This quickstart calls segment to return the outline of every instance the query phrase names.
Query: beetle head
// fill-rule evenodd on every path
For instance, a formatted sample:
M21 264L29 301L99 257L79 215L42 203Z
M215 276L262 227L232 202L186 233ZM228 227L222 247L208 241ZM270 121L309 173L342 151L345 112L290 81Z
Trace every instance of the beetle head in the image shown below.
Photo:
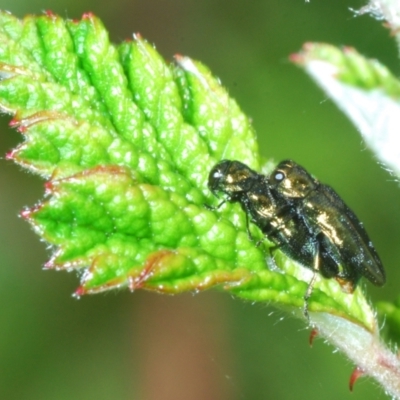
M254 179L257 178L258 174L242 163L238 161L224 160L214 166L210 172L208 180L208 187L214 195L218 195L218 192L222 192L233 198L243 192L249 191L254 183Z
M286 160L279 163L275 170L270 174L269 179L270 187L276 189L279 193L288 198L305 198L310 191L315 189L317 183L305 169L291 160Z

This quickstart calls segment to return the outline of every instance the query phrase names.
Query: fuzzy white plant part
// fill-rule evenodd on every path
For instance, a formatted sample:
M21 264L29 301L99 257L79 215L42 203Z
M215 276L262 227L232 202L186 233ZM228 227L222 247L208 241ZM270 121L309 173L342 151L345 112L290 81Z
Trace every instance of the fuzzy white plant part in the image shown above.
M312 323L317 327L318 333L322 336L330 343L347 355L355 364L362 374L372 377L381 384L386 393L397 399L400 398L400 361L396 353L392 352L381 340L379 336L379 331L377 327L372 333L360 326L342 318L326 313L314 313L311 316Z

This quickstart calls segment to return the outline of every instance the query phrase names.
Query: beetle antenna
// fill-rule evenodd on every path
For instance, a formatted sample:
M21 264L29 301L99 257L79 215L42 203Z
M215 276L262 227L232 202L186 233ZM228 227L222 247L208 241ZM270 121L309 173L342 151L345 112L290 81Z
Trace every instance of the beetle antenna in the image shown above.
M313 289L313 287L317 278L317 273L319 270L320 265L319 248L319 244L317 241L316 246L317 246L316 253L314 259L313 275L310 281L304 296L304 302L303 313L309 323L310 323L310 319L308 309L308 300L310 299Z

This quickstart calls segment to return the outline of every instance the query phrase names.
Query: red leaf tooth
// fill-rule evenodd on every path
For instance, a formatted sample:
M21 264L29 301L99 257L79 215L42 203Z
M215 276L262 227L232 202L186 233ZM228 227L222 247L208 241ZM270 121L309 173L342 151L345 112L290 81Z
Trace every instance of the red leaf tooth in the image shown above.
M180 54L178 53L174 55L174 58L178 63L185 57Z
M32 215L39 211L42 206L41 203L30 208L27 208L23 210L20 212L20 216L25 219L30 220L32 219Z
M306 42L305 44L304 42L303 49L307 51L311 50L315 48L315 44L312 42Z
M28 220L31 219L31 216L33 213L32 209L25 209L20 212L20 216L23 218Z
M43 266L44 271L45 270L49 270L54 269L54 264L50 261L46 262Z
M94 16L93 12L86 12L88 13L84 13L82 16L83 21L84 20L86 19L90 20L94 19L95 15Z
M15 150L11 150L10 152L6 153L5 158L7 160L14 160Z
M349 382L349 387L350 391L354 391L353 390L354 385L359 378L363 375L364 375L364 371L359 367L356 367L353 371L350 377Z
M354 53L355 51L354 47L350 46L343 46L342 48L344 53L348 54L350 53Z
M75 297L79 299L82 296L86 294L86 291L83 286L79 286L75 291L73 294L73 297Z
M23 120L17 119L12 119L9 124L10 127L12 128L16 128L18 132L23 133L25 133L27 129L27 126L23 124Z
M48 270L53 269L55 268L55 264L54 261L57 254L56 252L55 254L53 254L51 258L43 265L43 269Z
M20 120L16 118L14 118L10 120L9 125L9 126L13 128L14 127L18 126L20 124Z
M49 10L45 10L45 15L49 17L54 18L58 16L53 12L54 11L47 9Z
M303 62L304 62L304 56L298 53L294 53L288 56L289 60L290 61L294 63L299 64Z
M53 181L49 181L44 184L46 194L50 194L54 192L55 188L54 182Z

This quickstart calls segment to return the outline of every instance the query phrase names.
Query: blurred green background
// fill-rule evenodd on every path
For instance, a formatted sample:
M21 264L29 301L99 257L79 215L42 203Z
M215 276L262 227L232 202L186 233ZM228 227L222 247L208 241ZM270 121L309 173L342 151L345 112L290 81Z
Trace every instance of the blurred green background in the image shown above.
M0 258L0 399L13 400L115 399L170 400L348 399L387 399L374 382L363 378L358 381L353 394L348 391L348 380L354 366L321 340L316 340L312 349L308 344L309 331L303 323L267 305L245 303L226 294L213 291L196 295L188 294L172 297L143 292L115 292L84 297L78 301L70 296L79 283L75 273L42 271L41 267L49 257L51 251L33 233L27 223L17 217L23 206L35 204L43 195L43 182L2 158L0 164ZM320 180L333 185L365 224L387 270L388 284L381 290L364 283L373 300L392 300L399 292L400 271L397 267L397 252L400 234L399 189L393 178L380 167L354 128L303 72L288 62L288 55L298 50L306 40L353 46L367 56L378 58L397 75L399 71L396 46L382 23L367 16L355 18L348 8L363 6L362 1L302 0L147 0L81 1L0 0L0 8L10 11L19 17L49 9L67 18L79 18L83 12L92 11L104 21L113 41L117 43L137 32L156 45L159 52L170 61L175 53L187 55L208 65L251 118L257 131L263 156L276 159L292 158L314 173ZM7 127L9 116L1 120L1 155L21 141L19 134Z

